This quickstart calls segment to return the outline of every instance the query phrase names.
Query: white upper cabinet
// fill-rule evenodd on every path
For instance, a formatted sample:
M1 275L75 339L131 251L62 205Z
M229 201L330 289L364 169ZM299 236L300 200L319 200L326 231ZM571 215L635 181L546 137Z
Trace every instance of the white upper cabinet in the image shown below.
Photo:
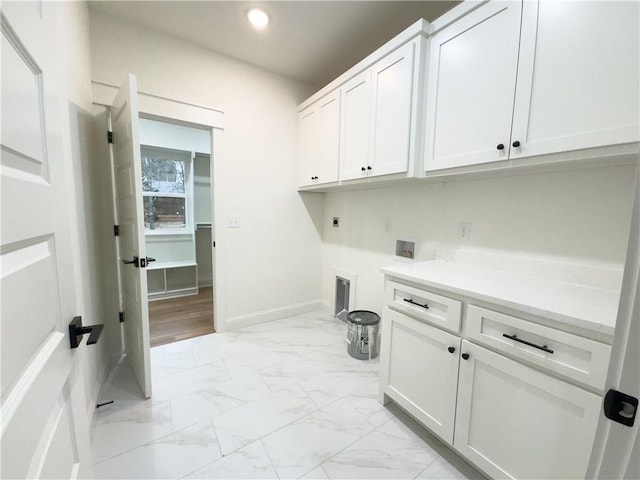
M520 28L521 6L520 2L490 2L435 35L431 40L430 70L428 76L426 153L425 158L427 171L507 159L516 79Z
M414 88L413 80L415 43L410 41L340 87L342 94L340 180L347 180L406 172L409 168L412 129Z
M526 0L522 2L489 2L435 34L431 40L431 57L429 63L425 152L425 171L429 171L509 160L500 166L517 165L520 158L636 142L640 141L639 2L577 1L568 2Z
M338 180L338 168L340 112L340 100L339 93L337 90L328 94L299 113L298 136L298 153L300 165L300 186L308 185L330 183Z
M424 19L414 24L300 105L299 116L299 160L302 164L299 186L304 187L357 180L392 175L396 178L412 177L422 171L423 108L422 104L428 44L427 36L430 26ZM330 98L331 115L327 114L324 122L320 120L321 104ZM329 164L340 170L328 172ZM320 169L320 155L324 162Z
M410 42L387 56L372 67L371 73L373 92L372 102L371 153L369 176L373 176L407 172L410 164L410 143L412 136L412 121L415 115L414 102L414 58L415 42Z
M524 1L522 37L511 143L518 141L521 147L511 149L511 158L515 158L609 145L640 141L640 82L639 78L640 38L640 3L636 1L579 1L575 2L545 1L536 2Z
M341 91L342 110L341 115L342 126L341 131L340 180L355 179L367 176L367 168L370 164L369 155L370 132L371 86L371 70L366 70L343 85Z

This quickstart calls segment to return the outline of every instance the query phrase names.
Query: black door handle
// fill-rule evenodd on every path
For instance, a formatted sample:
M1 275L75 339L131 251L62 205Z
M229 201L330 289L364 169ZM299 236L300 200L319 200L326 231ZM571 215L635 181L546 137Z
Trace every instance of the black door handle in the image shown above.
M147 264L149 264L149 263L157 261L156 258L152 257L146 257Z
M132 260L122 260L123 263L129 265L127 264L132 264L136 267L139 267L139 257L135 256L134 256Z
M82 326L82 320L81 316L76 316L69 325L70 346L73 350L78 347L84 334L90 334L86 344L88 345L96 344L103 330L104 326L103 324L88 326Z

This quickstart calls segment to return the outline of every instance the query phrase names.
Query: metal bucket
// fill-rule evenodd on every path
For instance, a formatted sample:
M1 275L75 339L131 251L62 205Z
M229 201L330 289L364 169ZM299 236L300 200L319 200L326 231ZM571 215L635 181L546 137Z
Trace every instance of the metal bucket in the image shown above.
M379 352L378 337L380 316L373 312L364 310L355 310L347 314L347 332L346 339L348 352L353 358L360 359L371 359L376 357Z

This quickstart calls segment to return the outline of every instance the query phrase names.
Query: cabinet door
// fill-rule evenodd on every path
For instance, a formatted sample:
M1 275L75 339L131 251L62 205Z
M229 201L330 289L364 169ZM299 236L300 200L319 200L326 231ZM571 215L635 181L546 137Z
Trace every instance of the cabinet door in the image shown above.
M522 38L512 137L512 142L519 140L521 147L511 149L511 158L521 157L639 141L640 69L640 4L636 1L586 1L568 2L543 1L539 2L524 2Z
M313 156L312 168L315 172L313 176L317 176L317 183L326 183L338 181L339 151L340 103L339 91L336 90L324 97L319 101L319 105L317 122L318 134L317 154Z
M383 358L381 358L381 376L384 392L445 441L451 444L453 440L453 433L459 358L460 338L407 316L385 308L383 318L385 325L383 335Z
M553 479L584 478L594 439L601 401L600 397L575 386L463 340L461 350L463 357L461 361L456 416L454 448L493 478L536 478ZM470 356L464 361L465 353Z
M312 167L316 162L313 158L317 151L317 117L318 119L317 105L314 104L299 113L298 120L298 154L299 176L299 186L306 186L315 183L313 178L315 175L312 171Z
M374 176L405 172L408 170L409 162L412 120L414 57L415 44L410 42L387 56L372 67L373 105L371 134L371 170L368 176Z
M337 181L338 177L339 133L339 95L337 90L329 94L300 112L298 120L298 158L300 171L299 176L299 185L304 186Z
M340 180L346 180L366 177L370 166L369 151L370 127L371 83L371 70L367 70L346 83L341 89L342 109L342 130L340 164Z
M508 156L515 88L522 2L505 2L491 1L432 37L428 81L425 159L427 171L505 160ZM498 149L499 144L505 148Z

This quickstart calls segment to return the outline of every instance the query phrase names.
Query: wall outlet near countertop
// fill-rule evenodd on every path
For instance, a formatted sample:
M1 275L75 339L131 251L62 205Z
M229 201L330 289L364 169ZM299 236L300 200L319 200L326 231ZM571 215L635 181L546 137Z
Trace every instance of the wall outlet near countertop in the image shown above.
M460 222L458 226L458 239L462 240L467 241L470 239L470 234L471 224L467 222Z

